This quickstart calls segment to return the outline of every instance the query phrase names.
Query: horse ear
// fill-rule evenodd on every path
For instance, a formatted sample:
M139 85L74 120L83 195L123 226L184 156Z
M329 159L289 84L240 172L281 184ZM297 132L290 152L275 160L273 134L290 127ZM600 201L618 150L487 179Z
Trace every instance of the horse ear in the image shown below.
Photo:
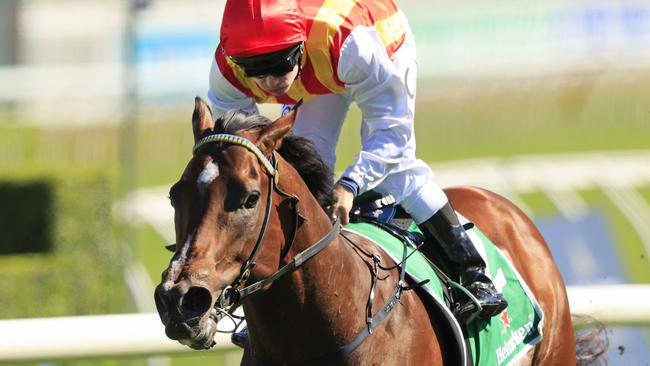
M212 113L210 108L198 95L195 99L195 106L192 118L192 123L194 138L196 142L205 132L214 128L214 121L212 117Z
M290 111L283 116L279 118L271 124L263 131L258 143L263 149L264 151L277 150L281 146L282 138L290 131L294 124L298 112L298 108L302 103L301 99Z

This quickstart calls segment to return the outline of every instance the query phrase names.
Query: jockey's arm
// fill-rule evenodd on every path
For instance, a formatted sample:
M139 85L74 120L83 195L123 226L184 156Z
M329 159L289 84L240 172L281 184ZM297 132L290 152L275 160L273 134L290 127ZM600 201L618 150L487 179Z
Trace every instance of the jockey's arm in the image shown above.
M234 109L240 109L250 113L259 114L258 109L254 99L247 96L230 83L222 74L219 69L217 62L213 59L210 71L209 80L209 86L208 97L211 103L213 115L215 120L229 110Z
M345 179L354 181L358 186L358 194L374 188L382 182L389 172L399 166L406 153L413 129L413 112L409 105L412 101L413 95L407 91L400 73L387 54L384 46L373 28L360 27L354 30L348 37L342 46L338 69L339 78L344 82L362 113L362 149L355 157L352 165L341 175Z

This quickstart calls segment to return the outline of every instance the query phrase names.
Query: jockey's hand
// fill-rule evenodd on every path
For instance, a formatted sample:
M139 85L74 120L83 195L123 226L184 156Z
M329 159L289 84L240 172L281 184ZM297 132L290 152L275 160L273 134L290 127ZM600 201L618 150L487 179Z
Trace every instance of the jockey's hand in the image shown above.
M336 184L333 189L333 193L336 198L336 202L330 206L329 214L333 222L339 217L341 225L346 225L349 221L349 214L353 206L354 194L348 189L339 184Z

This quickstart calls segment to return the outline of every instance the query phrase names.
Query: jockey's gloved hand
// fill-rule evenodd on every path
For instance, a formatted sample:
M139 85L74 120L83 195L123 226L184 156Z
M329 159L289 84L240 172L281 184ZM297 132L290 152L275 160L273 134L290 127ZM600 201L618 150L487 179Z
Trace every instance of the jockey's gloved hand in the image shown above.
M336 198L336 202L329 207L329 215L333 222L339 217L341 225L346 225L349 221L349 214L352 208L355 195L350 189L340 183L336 183L333 189L333 193Z

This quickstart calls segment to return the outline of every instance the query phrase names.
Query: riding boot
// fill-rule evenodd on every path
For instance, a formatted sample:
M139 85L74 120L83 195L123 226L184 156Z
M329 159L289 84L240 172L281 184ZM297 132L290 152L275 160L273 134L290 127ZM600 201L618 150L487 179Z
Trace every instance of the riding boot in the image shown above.
M240 348L245 348L246 344L248 340L248 330L247 326L244 326L240 331L236 331L232 333L231 338L231 342L237 346L242 347Z
M434 251L443 258L444 265L451 279L456 281L475 297L482 310L476 316L483 319L497 315L507 307L508 303L501 293L497 290L489 277L485 274L486 264L465 231L450 203L447 203L429 219L418 225L425 237L427 244L439 249ZM476 305L468 297L468 301L461 303L459 308L455 309L455 314L458 319L466 320L476 312Z

